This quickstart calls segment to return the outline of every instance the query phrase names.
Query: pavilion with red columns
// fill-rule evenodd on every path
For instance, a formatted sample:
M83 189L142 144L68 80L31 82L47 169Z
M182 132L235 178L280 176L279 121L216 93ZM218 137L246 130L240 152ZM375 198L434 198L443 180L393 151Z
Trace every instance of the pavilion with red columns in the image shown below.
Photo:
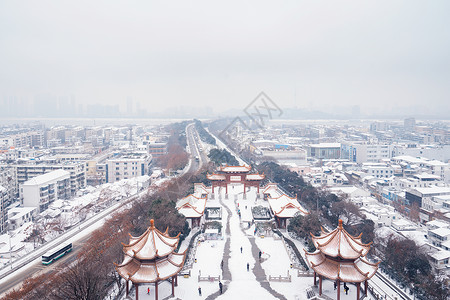
M316 285L316 277L319 276L319 296L322 296L322 283L323 277L327 278L336 282L337 292L337 300L340 300L340 288L341 282L348 283L355 283L357 288L357 300L360 300L360 286L361 282L365 282L365 291L367 294L368 286L368 281L377 271L380 262L374 263L369 262L366 257L372 243L366 244L362 243L361 238L362 233L357 237L351 236L343 227L342 220L339 220L339 224L337 228L329 233L322 230L320 236L315 236L311 234L313 243L317 250L309 254L305 249L306 259L314 272L314 285Z
M139 285L153 283L155 290L155 299L158 300L158 286L160 282L167 280L172 284L172 297L175 297L175 286L177 286L177 276L183 267L187 250L182 253L175 252L179 242L179 235L175 237L170 237L168 233L168 227L164 233L155 228L154 219L150 219L150 226L141 236L137 237L130 236L130 240L129 244L122 243L123 247L124 257L122 264L115 264L116 270L120 276L126 280L126 295L128 298L129 288L129 281L131 281L135 287L136 291L136 300L138 300L139 292Z
M214 187L225 187L226 194L228 194L228 184L235 183L240 183L244 185L244 196L246 192L246 188L251 186L256 187L259 195L259 190L261 181L265 178L265 174L254 173L250 173L252 167L243 165L244 166L230 166L226 165L219 168L218 173L207 174L207 178L211 181L212 190L212 194L214 194Z

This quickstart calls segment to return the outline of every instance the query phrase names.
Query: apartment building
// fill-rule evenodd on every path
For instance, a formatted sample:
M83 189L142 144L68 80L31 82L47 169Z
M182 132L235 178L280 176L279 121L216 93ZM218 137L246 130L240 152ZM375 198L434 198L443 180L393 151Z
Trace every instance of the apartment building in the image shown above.
M42 163L30 164L22 164L16 165L17 181L17 185L19 186L29 180L37 176L45 174L49 172L61 169L70 172L70 178L71 194L74 195L76 191L82 188L85 188L87 183L86 174L86 166L85 162L81 161L66 161L65 163L59 164L46 164Z
M8 196L6 199L5 205L8 206L17 198L18 194L18 188L16 185L16 172L15 168L7 165L0 165L0 186L4 187L7 191Z
M146 175L148 175L149 171L149 167L153 157L145 152L138 152L136 153L132 153L124 154L116 158L108 159L106 163L107 171L107 182L111 183L125 179Z
M3 233L6 229L7 220L6 203L8 198L8 194L7 189L0 185L0 233Z
M152 155L154 157L158 157L167 154L167 143L159 143L153 142L155 143L148 143L147 145L148 149L148 153ZM145 145L145 140L144 143Z
M41 212L48 208L49 204L58 199L66 199L70 197L71 193L71 176L70 172L60 169L41 175L35 177L25 182L21 186L21 196L24 207L37 207L39 212Z

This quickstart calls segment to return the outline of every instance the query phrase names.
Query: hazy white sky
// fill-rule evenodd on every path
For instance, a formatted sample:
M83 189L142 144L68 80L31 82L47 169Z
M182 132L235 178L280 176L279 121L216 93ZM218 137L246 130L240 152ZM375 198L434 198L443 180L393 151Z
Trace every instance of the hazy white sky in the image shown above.
M74 94L79 103L124 103L129 96L152 109L159 110L178 105L213 106L215 111L245 107L260 91L264 91L281 106L313 107L320 110L337 105L360 105L363 111L373 107L389 107L410 104L441 109L449 109L450 88L450 1L392 1L260 1L98 1L0 1L0 97L12 95L32 97L39 93L52 93L58 95Z

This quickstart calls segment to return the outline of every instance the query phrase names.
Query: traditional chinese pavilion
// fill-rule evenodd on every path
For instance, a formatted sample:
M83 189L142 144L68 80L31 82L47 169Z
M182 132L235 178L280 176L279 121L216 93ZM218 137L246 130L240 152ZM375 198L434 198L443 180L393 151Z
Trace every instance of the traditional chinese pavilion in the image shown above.
M314 271L314 285L316 285L316 276L319 275L319 295L322 295L322 279L324 277L337 282L337 299L340 300L340 283L355 283L357 288L357 299L359 300L360 296L360 283L365 282L365 291L367 294L368 280L377 272L379 262L374 264L369 262L365 257L369 251L371 243L365 244L361 242L361 234L357 237L351 236L343 227L342 220L339 220L339 224L336 229L328 233L322 230L321 236L315 236L311 234L313 242L317 250L312 253L306 252L306 258L309 264Z
M272 212L275 217L278 227L282 228L286 228L288 220L298 215L298 214L304 216L310 213L298 202L297 197L290 197L280 190L276 183L268 183L263 189L264 199L268 201Z
M185 216L188 221L192 227L199 226L206 207L207 196L199 197L193 194L192 194L178 201L176 205L178 212Z
M129 280L135 285L136 291L136 300L138 300L138 288L140 284L153 283L155 287L155 299L158 300L158 284L163 281L168 280L172 285L172 296L174 296L174 290L177 285L177 275L181 270L184 264L186 252L180 253L175 252L179 242L179 235L171 238L168 234L168 228L164 234L156 228L152 218L150 227L139 237L134 237L130 235L130 240L129 244L123 244L124 259L121 264L115 264L116 270L120 276L126 280L126 296L128 296L129 290Z
M297 197L293 198L283 194L278 197L274 198L269 197L268 200L271 209L275 217L277 224L280 228L287 228L287 220L299 214L303 216L309 214L305 208L298 203Z
M214 193L214 187L225 187L226 191L226 194L228 194L228 184L233 183L240 183L244 185L244 195L246 192L246 187L252 186L257 187L258 194L261 181L265 178L265 174L254 173L250 174L251 166L227 166L220 167L218 173L207 174L207 178L211 181L212 189L212 193Z

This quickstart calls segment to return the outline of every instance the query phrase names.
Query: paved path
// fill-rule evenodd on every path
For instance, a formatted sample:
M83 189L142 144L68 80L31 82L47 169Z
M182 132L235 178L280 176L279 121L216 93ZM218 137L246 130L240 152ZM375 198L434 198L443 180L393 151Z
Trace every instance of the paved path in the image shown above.
M232 280L232 276L229 268L230 250L230 221L232 213L230 209L223 203L221 199L219 199L220 204L226 209L227 213L227 220L225 232L227 237L224 248L223 258L223 262L222 277L224 281L223 284L223 294L227 291L229 284ZM218 290L218 291L208 296L205 300L209 300L216 299L219 295L220 297L220 290Z
M224 251L224 266L223 275L225 280L228 272L231 279L231 272L232 270L236 281L224 281L224 292L226 298L234 297L241 299L247 298L251 299L254 294L260 295L263 294L266 299L275 297L279 299L285 299L284 297L280 298L276 292L270 289L269 283L266 280L265 274L258 260L259 249L252 244L245 234L241 227L239 218L235 209L235 205L232 196L231 199L226 199L220 202L227 211L227 230L226 228L228 246L226 245ZM221 298L220 292L218 291L205 299L214 299ZM248 263L252 272L247 271L246 264ZM263 290L260 290L262 286Z

